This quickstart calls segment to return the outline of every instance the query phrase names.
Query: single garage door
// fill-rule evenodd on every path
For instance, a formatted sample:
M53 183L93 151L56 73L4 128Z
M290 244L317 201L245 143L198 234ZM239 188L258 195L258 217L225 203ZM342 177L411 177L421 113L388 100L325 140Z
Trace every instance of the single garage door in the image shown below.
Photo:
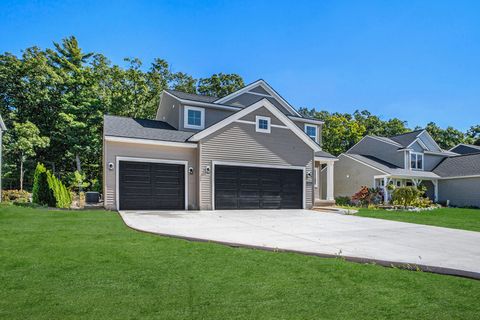
M218 165L215 168L215 209L295 209L302 208L303 200L303 170L281 169L262 168Z
M125 161L119 161L119 210L185 210L185 169L184 165L174 164L143 162Z

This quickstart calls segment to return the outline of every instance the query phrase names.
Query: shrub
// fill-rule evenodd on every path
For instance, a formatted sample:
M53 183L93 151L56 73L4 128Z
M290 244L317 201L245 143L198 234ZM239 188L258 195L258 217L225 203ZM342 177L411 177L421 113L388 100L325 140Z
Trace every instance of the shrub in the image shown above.
M416 187L412 186L405 186L407 187L402 187L396 188L394 192L392 194L392 200L393 204L400 205L402 205L406 207L409 206L413 206L416 204L414 203L419 203L421 197L424 193L424 191L420 190Z
M32 194L32 202L41 205L51 205L54 201L53 195L48 183L47 175L47 171L44 165L38 162L34 175L34 180Z
M30 200L31 194L28 192L24 190L2 190L2 202L21 202L25 203L30 202Z
M54 206L58 208L70 208L72 201L71 194L62 182L47 170L47 179L50 189L52 190L55 201Z
M351 201L350 197L346 196L341 196L336 198L335 197L336 205L343 206L349 206Z
M360 190L352 196L352 200L351 202L356 205L368 206L371 205L376 204L380 204L383 200L383 190L379 188L369 188L365 186L362 186Z

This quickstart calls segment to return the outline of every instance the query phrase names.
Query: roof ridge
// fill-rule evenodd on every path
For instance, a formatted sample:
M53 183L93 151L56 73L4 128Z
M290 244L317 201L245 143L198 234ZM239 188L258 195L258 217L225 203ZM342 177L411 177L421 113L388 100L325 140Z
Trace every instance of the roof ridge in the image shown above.
M388 137L388 138L401 136L414 133L417 132L425 131L427 129L417 129L419 130L415 130L403 133L404 134L393 135Z

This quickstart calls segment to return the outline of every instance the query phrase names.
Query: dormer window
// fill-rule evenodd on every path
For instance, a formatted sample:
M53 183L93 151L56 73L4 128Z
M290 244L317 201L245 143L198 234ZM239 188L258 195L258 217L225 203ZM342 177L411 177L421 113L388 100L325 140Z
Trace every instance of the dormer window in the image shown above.
M184 127L186 128L197 129L204 129L205 119L204 114L206 109L197 107L189 106L185 106L184 109Z
M316 142L318 142L317 127L318 126L307 124L305 124L305 132L310 138Z
M419 170L423 170L423 154L421 153L411 152L410 158L411 162L411 169Z
M256 116L256 132L270 133L271 132L270 125L271 119L268 117L260 116Z

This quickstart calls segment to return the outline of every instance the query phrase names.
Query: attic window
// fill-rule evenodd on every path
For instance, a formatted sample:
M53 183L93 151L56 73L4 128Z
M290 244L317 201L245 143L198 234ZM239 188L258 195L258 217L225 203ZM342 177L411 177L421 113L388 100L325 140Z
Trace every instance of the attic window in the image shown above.
M317 135L317 126L308 124L305 124L305 132L310 138L316 142L318 142Z
M256 132L270 133L271 132L270 125L271 120L269 117L257 116L256 117Z
M204 108L195 107L189 106L185 106L184 115L184 127L186 128L197 129L203 129L204 127L205 120L204 115L205 111Z

